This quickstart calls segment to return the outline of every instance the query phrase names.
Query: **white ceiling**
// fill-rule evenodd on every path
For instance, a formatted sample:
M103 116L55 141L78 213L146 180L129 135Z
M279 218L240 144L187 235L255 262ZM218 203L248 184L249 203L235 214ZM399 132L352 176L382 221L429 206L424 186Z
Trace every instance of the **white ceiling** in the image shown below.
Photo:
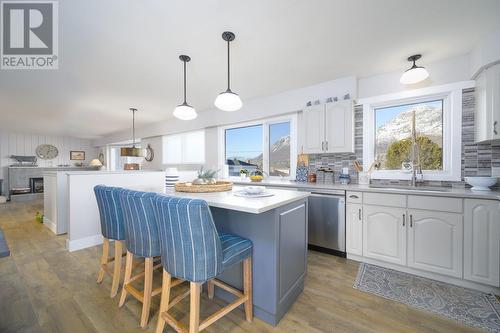
M422 0L418 1L398 0L369 1L365 0L255 0L251 1L215 0L155 0L65 0L59 1L60 39L60 69L53 71L0 71L0 129L69 135L81 137L94 137L129 128L131 117L128 107L134 106L140 109L137 125L168 120L174 107L181 101L182 67L178 54L189 54L192 59L188 66L188 101L199 110L210 108L217 94L225 89L226 47L220 36L224 30L236 32L236 39L232 44L232 87L243 99L272 94L350 75L365 76L407 68L406 57L417 52L423 54L422 65L469 52L481 36L499 28L500 0Z

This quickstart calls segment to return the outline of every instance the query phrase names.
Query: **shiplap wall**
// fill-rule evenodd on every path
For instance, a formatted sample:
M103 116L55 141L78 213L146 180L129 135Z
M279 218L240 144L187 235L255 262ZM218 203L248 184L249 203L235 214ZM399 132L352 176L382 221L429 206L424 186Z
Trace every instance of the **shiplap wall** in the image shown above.
M90 140L68 137L53 136L13 133L7 133L0 130L0 179L4 179L2 193L5 194L8 172L7 167L16 162L9 157L12 155L19 155L36 156L36 147L41 144L53 144L59 151L59 156L52 160L46 160L38 159L38 165L41 167L55 167L61 164L67 164L72 165L76 162L82 162L87 163L91 160L97 157L98 149L93 147ZM86 161L70 161L70 150L80 150L86 152Z

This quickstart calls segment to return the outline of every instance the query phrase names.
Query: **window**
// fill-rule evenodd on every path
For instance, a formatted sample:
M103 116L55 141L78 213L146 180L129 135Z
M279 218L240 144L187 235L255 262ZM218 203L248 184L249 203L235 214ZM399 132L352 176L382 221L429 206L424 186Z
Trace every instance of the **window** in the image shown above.
M228 165L229 176L240 176L240 170L245 169L251 172L258 170L262 170L271 177L294 177L296 158L296 115L292 115L284 118L274 119L246 124L236 125L220 128L219 134L221 147L220 151L223 152L222 163Z
M358 101L363 107L363 167L366 172L376 162L380 162L380 168L371 173L371 179L395 179L408 180L412 178L411 163L406 163L413 160L411 131L414 117L416 143L415 160L421 165L424 180L455 181L461 180L461 160L462 90L474 87L474 81L465 81L445 85L407 91L362 99Z
M278 176L289 177L290 175L290 122L282 122L282 123L269 124L269 176Z
M172 165L189 164L201 164L205 163L205 130L189 132L180 134L168 135L163 137L163 163Z
M442 170L443 162L443 111L444 99L392 106L387 107L375 108L375 159L381 163L380 170L400 170L411 161L413 161L412 126L415 126L416 142L417 148L415 152L415 158L419 163L423 170Z
M238 176L242 168L252 172L258 169L263 171L263 125L253 125L255 126L250 126L235 128L230 128L225 130L225 159L229 169L229 176Z

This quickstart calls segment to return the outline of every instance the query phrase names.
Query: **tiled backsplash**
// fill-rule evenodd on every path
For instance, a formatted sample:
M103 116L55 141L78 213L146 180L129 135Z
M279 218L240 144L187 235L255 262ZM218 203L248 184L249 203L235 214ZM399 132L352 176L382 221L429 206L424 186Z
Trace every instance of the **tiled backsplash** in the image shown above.
M474 89L463 90L462 138L462 179L467 176L492 176L492 168L500 168L500 144L474 144L474 110L475 104ZM311 171L321 167L328 167L334 169L336 183L343 167L348 167L351 178L353 183L357 183L357 173L354 168L353 161L357 159L361 164L363 156L363 113L362 105L355 106L355 153L327 154L309 154L310 166ZM464 182L449 182L429 181L427 185L446 186L463 186ZM408 183L408 181L390 180L372 180L372 183Z

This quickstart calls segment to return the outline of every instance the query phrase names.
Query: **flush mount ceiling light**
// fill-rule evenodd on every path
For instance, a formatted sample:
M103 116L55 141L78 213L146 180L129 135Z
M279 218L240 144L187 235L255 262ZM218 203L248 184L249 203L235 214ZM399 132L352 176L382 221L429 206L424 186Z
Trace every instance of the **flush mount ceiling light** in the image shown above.
M130 108L130 112L131 110L133 114L133 143L132 147L124 147L120 149L120 155L123 157L141 157L142 153L140 148L136 148L135 141L135 114L138 110L135 108Z
M219 94L214 102L215 106L221 110L230 112L239 110L242 106L242 101L238 94L231 91L230 86L230 42L235 39L235 33L227 31L222 34L223 40L227 42L227 79L228 85L226 91Z
M405 71L402 75L400 79L400 82L404 84L414 84L422 81L426 79L429 75L428 71L423 67L419 66L416 65L416 60L420 59L422 55L418 54L417 55L413 55L408 58L407 60L413 63L412 67Z
M183 120L191 120L196 118L197 117L197 113L195 109L187 103L186 98L186 63L190 61L191 59L189 56L185 55L180 55L179 58L183 63L184 83L184 99L183 103L179 105L174 109L173 114L176 118Z

